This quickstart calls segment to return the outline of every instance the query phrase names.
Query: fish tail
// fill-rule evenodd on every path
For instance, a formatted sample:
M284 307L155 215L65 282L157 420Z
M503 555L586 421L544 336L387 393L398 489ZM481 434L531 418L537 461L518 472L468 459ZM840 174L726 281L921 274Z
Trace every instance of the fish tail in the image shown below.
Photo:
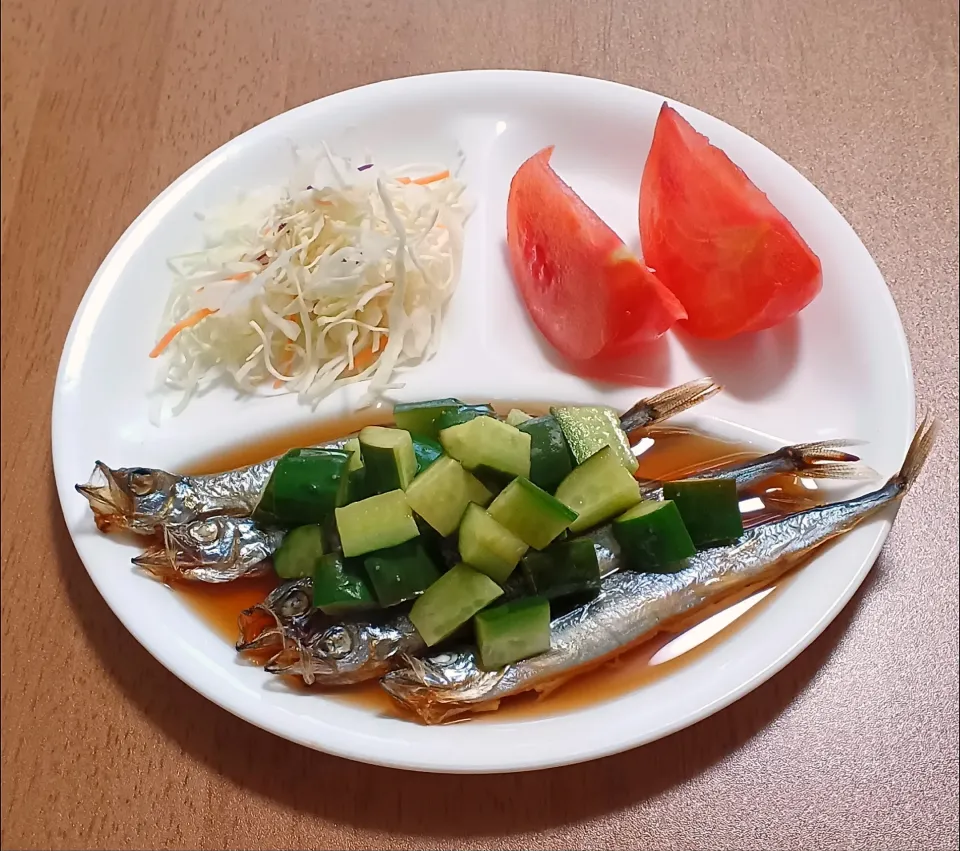
M807 478L853 479L872 478L878 474L870 467L862 462L858 456L842 450L854 446L861 445L862 441L843 439L835 439L824 441L807 443L784 447L782 451L793 464L795 472Z
M683 384L642 400L621 416L622 427L628 433L637 429L657 424L711 398L723 388L708 377Z
M939 422L929 414L922 418L909 447L901 469L888 481L888 485L896 486L901 492L906 492L911 487L918 477L931 451L939 429Z

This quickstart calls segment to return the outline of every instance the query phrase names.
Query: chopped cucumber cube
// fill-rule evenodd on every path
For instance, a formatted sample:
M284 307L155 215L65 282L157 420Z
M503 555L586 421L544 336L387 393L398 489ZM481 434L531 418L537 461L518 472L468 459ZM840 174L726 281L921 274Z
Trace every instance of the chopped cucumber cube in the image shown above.
M556 498L577 513L578 517L570 526L571 533L577 533L597 525L623 512L640 501L639 484L619 461L615 450L609 446L605 446L577 467L567 476L557 489Z
M380 604L385 607L391 606L413 599L421 594L440 577L440 572L420 540L416 539L399 545L367 554L362 561Z
M465 469L507 478L518 476L528 477L530 470L531 437L516 428L496 419L484 416L440 431L440 440L447 454L460 461Z
M344 451L350 452L350 459L347 466L348 484L348 491L347 502L354 502L371 495L366 482L366 476L359 439L351 438L346 441Z
M254 514L254 519L265 524L288 527L320 523L348 499L348 465L352 454L342 450L318 448L292 449L278 460Z
M676 572L682 568L686 559L695 554L696 549L676 504L671 500L648 500L640 503L617 519L613 525L613 533L620 545L622 554L632 569L643 572L664 573Z
M516 478L504 489L489 506L488 514L530 546L542 550L577 519L577 513L552 496L524 478Z
M664 488L664 498L674 501L692 540L697 550L733 543L743 535L743 526L735 480L719 478L706 480L687 480L665 483Z
M340 554L331 553L318 557L313 577L313 594L314 606L326 614L334 616L377 608L377 601L369 586L366 578L357 566Z
M428 646L433 646L449 636L476 614L504 593L502 589L486 575L462 563L452 568L438 579L414 602L409 615L411 621Z
M521 423L517 428L531 436L531 454L530 481L552 494L573 468L572 456L562 429L555 416L547 415Z
M325 547L322 530L319 525L305 525L290 530L285 536L273 556L274 570L281 579L291 579L310 576L314 574L316 562L325 553Z
M562 407L550 409L560 424L570 448L577 463L582 463L595 454L604 446L610 446L620 462L631 474L635 472L639 465L630 445L629 439L620 424L619 415L611 408L600 406Z
M343 553L348 557L357 556L402 543L418 536L419 532L415 519L403 491L397 490L377 495L335 509L336 523Z
M368 484L375 493L383 493L398 489L405 490L415 476L417 468L417 460L411 435L406 430L376 426L370 426L363 429L358 436Z
M533 597L514 601L482 611L474 617L475 634L482 666L488 670L494 670L549 650L551 645L550 618L550 604L545 598Z
M443 536L451 535L457 528L469 504L473 502L486 506L494 497L475 477L463 469L459 462L449 457L443 457L435 462L415 479L406 492L407 501L411 508L433 528Z
M464 562L486 574L499 583L504 583L528 548L527 544L498 522L478 505L472 504L467 507L460 526L458 543L460 555Z

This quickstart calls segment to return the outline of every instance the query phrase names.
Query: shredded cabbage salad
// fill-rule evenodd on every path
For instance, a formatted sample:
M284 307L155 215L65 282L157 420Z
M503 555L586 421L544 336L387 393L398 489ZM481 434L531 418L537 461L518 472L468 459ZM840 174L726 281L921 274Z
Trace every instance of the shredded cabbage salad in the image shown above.
M460 278L464 226L469 212L463 196L465 186L444 165L416 163L389 170L335 156L325 147L317 157L297 153L299 164L289 186L256 191L203 217L205 249L168 260L175 277L152 357L162 358L156 389L179 395L169 412L179 414L196 394L215 380L226 379L244 391L276 390L299 394L301 401L314 405L335 389L349 383L369 380L367 399L399 385L390 382L396 369L430 358L437 348L444 309Z

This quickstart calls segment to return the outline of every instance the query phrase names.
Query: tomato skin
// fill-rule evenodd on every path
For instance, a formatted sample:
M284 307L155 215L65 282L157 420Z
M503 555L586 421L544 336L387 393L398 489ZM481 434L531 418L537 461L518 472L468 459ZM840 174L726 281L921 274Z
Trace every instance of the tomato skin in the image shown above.
M534 323L544 336L561 354L576 362L627 354L639 344L656 338L686 314L679 302L626 247L622 241L549 166L552 146L535 154L520 167L511 182L507 208L507 240L514 281Z
M662 283L676 295L688 313L684 328L697 337L720 339L773 327L807 306L822 288L821 262L786 218L729 158L694 129L673 109L664 103L658 118L654 138L642 176L639 209L639 219L644 258Z

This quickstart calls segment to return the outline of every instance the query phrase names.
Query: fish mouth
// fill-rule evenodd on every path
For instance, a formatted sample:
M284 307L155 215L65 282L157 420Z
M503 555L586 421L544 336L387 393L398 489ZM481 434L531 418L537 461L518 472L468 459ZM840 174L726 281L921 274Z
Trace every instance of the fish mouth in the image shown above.
M171 554L165 545L157 544L149 547L141 554L131 559L133 564L159 578L164 579L174 575L179 575L177 560Z
M239 636L235 645L238 652L258 653L270 650L282 650L285 643L283 628L277 616L269 607L261 603L244 610L239 614L238 619Z
M135 531L148 531L139 529L131 523L135 510L132 498L124 491L114 471L102 462L98 460L87 484L76 484L75 489L87 499L94 516L95 523L101 532L109 532L114 530L129 529Z

